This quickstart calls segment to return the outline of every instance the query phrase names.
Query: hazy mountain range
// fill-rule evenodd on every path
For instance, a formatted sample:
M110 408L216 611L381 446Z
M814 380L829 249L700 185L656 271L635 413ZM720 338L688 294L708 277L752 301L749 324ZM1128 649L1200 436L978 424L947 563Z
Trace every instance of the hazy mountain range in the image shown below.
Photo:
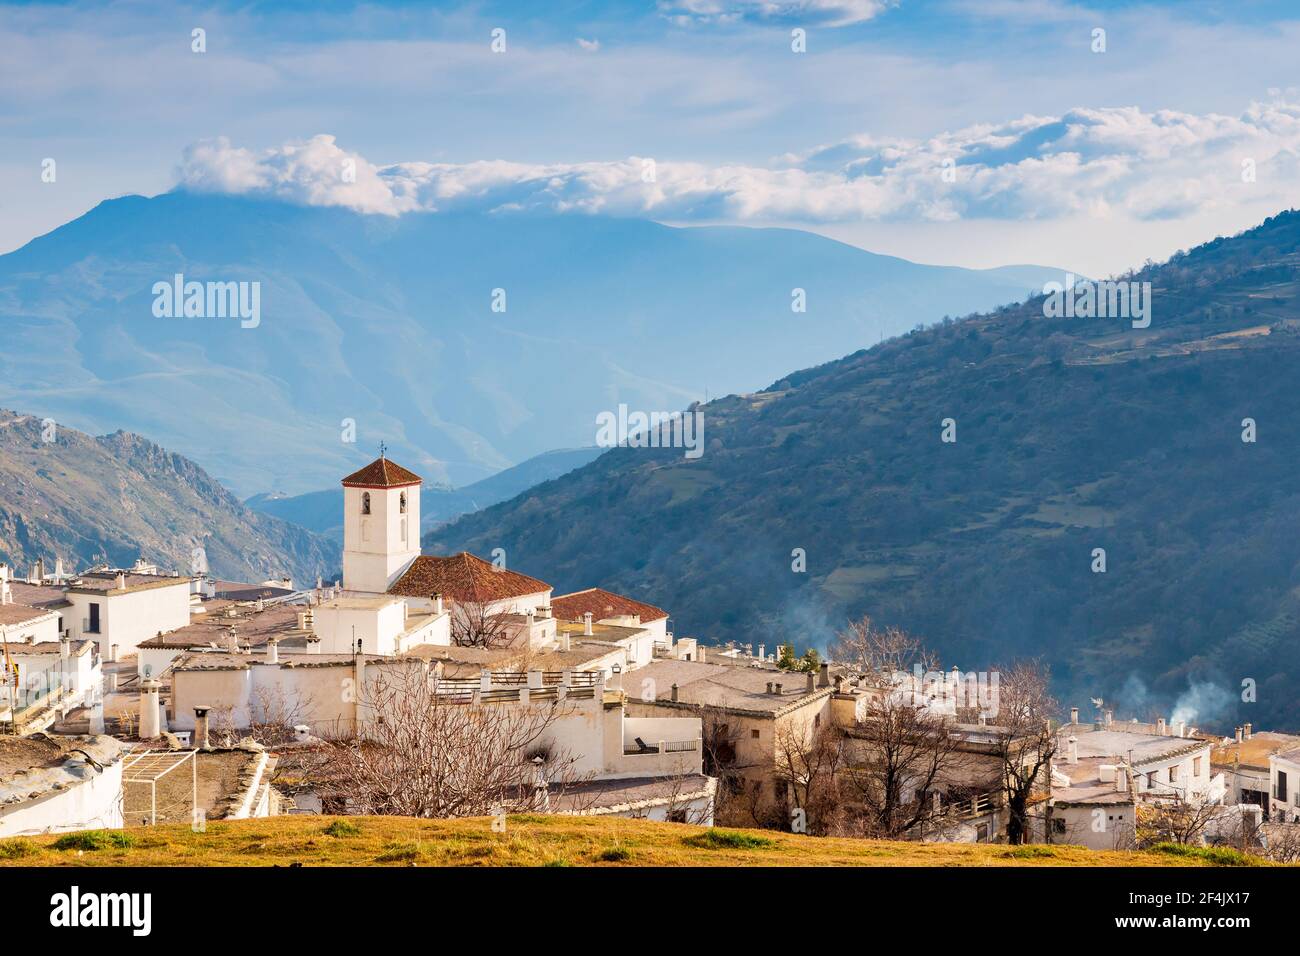
M1059 271L1025 266L983 271L919 265L795 230L718 227L673 228L646 221L580 216L409 214L396 218L247 198L174 193L118 198L0 258L0 325L4 333L0 402L92 432L130 429L198 461L239 494L298 494L328 487L373 456L378 440L429 481L464 485L551 449L594 444L596 414L622 403L646 411L681 409L696 399L759 387L793 369L819 363L928 321L1021 299ZM256 325L225 317L158 317L156 283L169 288L178 274L191 283L260 283ZM801 289L807 311L791 311Z
M562 475L589 462L605 450L591 447L559 450L539 455L490 477L458 489L424 484L421 495L421 527L425 532L457 517L514 497L529 488ZM253 495L244 504L255 510L276 516L342 543L343 492L341 487L293 496Z
M42 558L51 572L60 557L70 573L102 561L128 567L139 557L168 570L190 571L194 548L203 547L209 569L221 578L255 582L290 574L301 585L313 584L318 574L332 574L340 565L336 544L280 519L248 509L196 464L139 436L121 431L96 438L66 427L50 427L37 417L0 409L0 558L25 577L32 563Z
M1045 318L1043 299L920 331L780 379L759 393L726 396L704 406L706 452L694 461L675 449L622 448L514 500L463 517L425 539L433 551L505 549L511 566L565 589L595 582L672 610L675 632L750 643L822 645L849 616L867 613L920 634L950 665L979 671L1016 658L1041 655L1051 662L1066 704L1102 697L1124 713L1176 712L1193 722L1300 728L1300 391L1300 213L1287 212L1242 235L1208 243L1134 277L1152 283L1152 323L1143 330L1127 319ZM941 441L945 419L952 419L956 442Z

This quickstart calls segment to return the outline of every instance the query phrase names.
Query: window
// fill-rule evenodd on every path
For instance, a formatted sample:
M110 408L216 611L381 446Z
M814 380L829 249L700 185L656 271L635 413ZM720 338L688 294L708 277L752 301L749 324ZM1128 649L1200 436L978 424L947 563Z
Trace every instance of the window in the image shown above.
M1064 819L1060 817L1052 817L1052 828L1054 834L1062 835L1066 833L1066 823Z
M1173 765L1168 768L1168 778L1170 783L1176 782L1178 778L1178 765Z
M407 495L405 492L401 492L399 496L399 513L403 514L407 514Z
M361 503L361 513L364 515L371 515L371 497L369 492L363 492Z
M400 522L400 539L403 544L407 542L407 518L402 518Z
M1154 770L1146 774L1146 783L1147 789L1155 789L1156 783L1156 774Z
M100 604L92 601L89 605L89 618L87 630L90 633L96 634L100 633Z
M760 733L759 729L751 729L751 738L756 739L760 738Z
M820 727L821 718L820 715L814 715L814 727Z
M1275 796L1279 801L1287 801L1287 773L1284 771L1277 771L1276 791Z
M1193 758L1193 776L1200 776L1202 771L1202 758L1198 756Z

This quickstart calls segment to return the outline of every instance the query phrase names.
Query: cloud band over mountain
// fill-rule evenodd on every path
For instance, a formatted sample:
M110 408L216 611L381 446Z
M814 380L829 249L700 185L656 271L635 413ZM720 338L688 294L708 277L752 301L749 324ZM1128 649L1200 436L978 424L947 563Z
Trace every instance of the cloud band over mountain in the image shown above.
M339 146L332 135L319 135L257 153L218 137L188 146L176 175L181 189L263 195L312 206L341 206L363 213L397 215L412 211L529 211L637 216L669 221L949 221L962 218L1049 219L1078 215L1121 215L1143 220L1182 218L1227 202L1267 200L1280 206L1294 204L1300 173L1300 105L1282 97L1252 104L1239 116L1116 108L1076 108L1058 117L1027 116L996 125L977 125L920 140L878 139L863 134L776 159L768 165L713 165L651 157L543 165L491 160L457 163L406 162L379 166Z

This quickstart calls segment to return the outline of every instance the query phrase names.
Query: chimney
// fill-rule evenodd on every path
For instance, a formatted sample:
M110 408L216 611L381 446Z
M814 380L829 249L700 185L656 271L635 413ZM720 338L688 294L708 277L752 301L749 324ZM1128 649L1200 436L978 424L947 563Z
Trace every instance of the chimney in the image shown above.
M593 636L592 622L593 616L591 612L586 612L583 614L584 628L584 636Z
M818 687L827 687L830 685L829 672L829 662L822 662L820 666L820 670L818 682Z
M774 684L774 692L778 695L782 694L783 690L783 684L778 682Z
M1235 730L1235 740L1238 745L1243 742L1243 728L1239 725Z
M758 646L758 656L760 660L766 660L765 649L765 644L760 643Z
M1166 736L1166 719L1162 717L1157 720L1157 735L1162 736Z
M6 605L12 603L12 595L10 583L10 572L7 564L0 564L0 605Z
M678 702L678 693L679 689L677 683L673 683L671 686L671 702Z
M1174 736L1181 738L1185 736L1185 722L1180 720L1175 724L1174 731Z
M433 602L435 614L441 615L444 611L443 594L440 592L433 594Z
M118 590L125 590L126 586L124 573L119 572L116 576L115 581L115 588Z
M1067 762L1070 764L1078 764L1078 758L1077 737L1072 735L1068 739L1068 755Z
M270 664L277 664L279 660L278 650L279 638L275 636L270 636L266 643L266 662Z
M119 649L120 645L116 643L110 645L110 656L109 658L110 662L118 662L119 656Z
M1078 725L1079 721L1079 708L1077 707L1071 707L1070 712L1070 721L1071 725Z
M141 685L139 724L138 732L141 739L152 739L160 736L161 732L159 706L159 693L160 683L154 680L144 680Z
M1114 717L1113 710L1104 710L1104 725L1108 727L1112 726Z
M70 656L70 642L66 633L60 637L60 659L67 660Z
M321 651L321 642L320 638L313 635L307 637L306 648L308 654L319 654Z
M1253 724L1248 722L1244 724L1244 736L1246 740L1252 739L1253 735Z
M1116 790L1121 793L1126 793L1128 789L1128 777L1127 768L1121 765L1116 767L1114 781Z
M810 671L807 675L806 684L806 693L810 694L815 692L816 688L817 675Z
M211 750L209 739L209 707L200 706L194 708L195 717L194 740L193 738L194 747L199 750Z
M774 684L772 681L768 681L766 685L766 691L769 695L773 693Z
M571 639L569 634L566 630L559 633L559 639L560 649L566 652L571 650Z
M307 630L307 613L305 610L297 611L297 626L298 630Z

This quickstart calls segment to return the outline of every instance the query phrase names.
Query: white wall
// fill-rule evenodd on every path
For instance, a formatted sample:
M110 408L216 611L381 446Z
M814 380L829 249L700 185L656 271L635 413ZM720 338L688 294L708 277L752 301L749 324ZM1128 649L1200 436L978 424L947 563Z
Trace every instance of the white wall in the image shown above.
M0 806L0 837L105 828L121 828L124 824L122 812L122 787L123 761L117 760L99 773L92 772L83 782L45 798L8 811Z
M371 593L385 593L420 552L420 486L412 485L399 488L364 488L344 487L344 528L343 585L345 589ZM370 515L362 514L363 494L370 494ZM406 513L401 513L400 502L403 493L407 499Z
M70 629L72 637L97 640L102 658L108 661L113 643L119 646L119 659L135 652L140 642L162 633L168 633L190 624L189 579L177 579L175 584L135 590L80 593L69 591L66 596L72 606L65 613L65 623ZM92 602L100 604L100 633L94 634L84 630L90 616L89 607Z

